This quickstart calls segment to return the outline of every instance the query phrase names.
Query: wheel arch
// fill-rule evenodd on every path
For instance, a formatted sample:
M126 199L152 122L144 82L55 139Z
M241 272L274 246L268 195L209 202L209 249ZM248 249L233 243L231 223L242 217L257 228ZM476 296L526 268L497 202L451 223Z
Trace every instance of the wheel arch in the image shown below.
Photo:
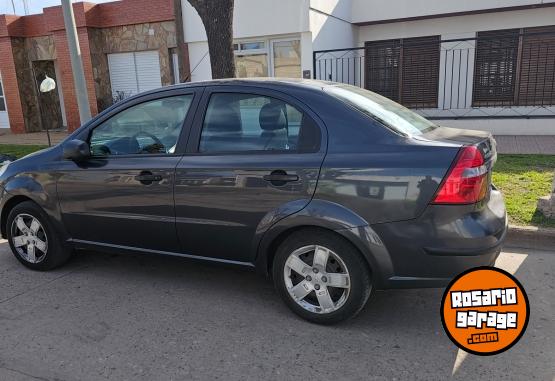
M35 202L27 196L21 195L16 195L7 200L3 206L1 211L0 220L0 230L2 237L7 238L7 222L8 216L13 208L17 205L21 203L26 201L30 201Z
M9 213L14 207L22 202L29 201L33 202L39 206L46 214L49 217L53 227L63 240L67 240L69 236L63 224L57 198L56 181L51 176L47 178L42 178L38 176L20 175L12 178L6 183L1 202L0 225L0 231L3 237L6 237L6 223Z
M271 268L276 251L280 244L294 232L304 229L319 229L338 235L350 243L363 257L373 277L376 286L380 287L393 272L393 268L390 256L380 238L368 224L359 216L340 205L331 202L320 200L313 200L307 207L297 213L284 218L273 225L265 232L258 246L255 263L256 271L266 276L271 275Z

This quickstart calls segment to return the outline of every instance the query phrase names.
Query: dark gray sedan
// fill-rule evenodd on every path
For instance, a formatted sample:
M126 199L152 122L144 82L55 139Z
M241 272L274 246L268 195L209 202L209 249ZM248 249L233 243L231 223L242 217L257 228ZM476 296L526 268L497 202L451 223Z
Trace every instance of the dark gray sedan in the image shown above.
M49 270L66 263L74 249L86 249L163 254L247 266L272 277L280 296L294 312L317 323L333 323L354 316L362 309L374 289L443 286L458 273L475 266L494 264L508 227L502 195L491 185L491 169L496 159L495 142L489 133L440 127L392 101L371 92L343 84L296 80L225 80L174 86L144 93L114 105L70 135L61 144L2 166L0 173L1 234L6 237L17 260L33 270Z

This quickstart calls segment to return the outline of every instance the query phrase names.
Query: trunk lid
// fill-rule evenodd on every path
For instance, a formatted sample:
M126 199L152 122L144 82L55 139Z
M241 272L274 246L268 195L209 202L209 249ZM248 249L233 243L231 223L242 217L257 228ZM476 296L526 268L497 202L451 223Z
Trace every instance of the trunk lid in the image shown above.
M469 130L446 127L441 126L423 134L420 137L426 140L448 143L463 146L476 146L482 154L485 162L490 170L497 158L496 144L495 140L490 132L474 130Z

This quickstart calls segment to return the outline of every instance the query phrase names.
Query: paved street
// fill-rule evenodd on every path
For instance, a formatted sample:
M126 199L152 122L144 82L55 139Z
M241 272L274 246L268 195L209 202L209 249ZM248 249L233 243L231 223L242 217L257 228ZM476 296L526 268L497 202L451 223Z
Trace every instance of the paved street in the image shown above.
M93 253L81 253L66 267L50 273L39 273L24 269L9 252L7 241L0 241L0 380L161 380L222 379L226 380L297 379L339 380L348 379L449 379L454 372L454 379L554 380L555 373L555 253L517 250L509 250L501 256L497 265L515 273L528 293L531 305L531 319L526 333L520 342L508 352L494 357L479 357L459 352L444 334L438 313L442 290L437 289L378 292L358 318L338 326L324 327L310 324L296 317L281 303L269 282L246 270L197 263L181 259L146 256L121 256Z

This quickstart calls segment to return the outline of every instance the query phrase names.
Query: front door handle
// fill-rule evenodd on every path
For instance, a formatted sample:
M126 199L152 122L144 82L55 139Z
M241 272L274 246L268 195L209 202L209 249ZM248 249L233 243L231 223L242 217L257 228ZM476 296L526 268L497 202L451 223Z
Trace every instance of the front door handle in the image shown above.
M162 180L162 176L160 175L155 175L148 171L142 171L139 175L135 176L135 179L145 185L148 185L153 183L154 182L158 182Z
M290 175L285 172L286 171L280 170L274 170L276 171L272 171L270 175L264 175L263 178L264 180L269 182L273 185L278 186L282 186L289 182L294 182L299 180L299 176L297 175Z

